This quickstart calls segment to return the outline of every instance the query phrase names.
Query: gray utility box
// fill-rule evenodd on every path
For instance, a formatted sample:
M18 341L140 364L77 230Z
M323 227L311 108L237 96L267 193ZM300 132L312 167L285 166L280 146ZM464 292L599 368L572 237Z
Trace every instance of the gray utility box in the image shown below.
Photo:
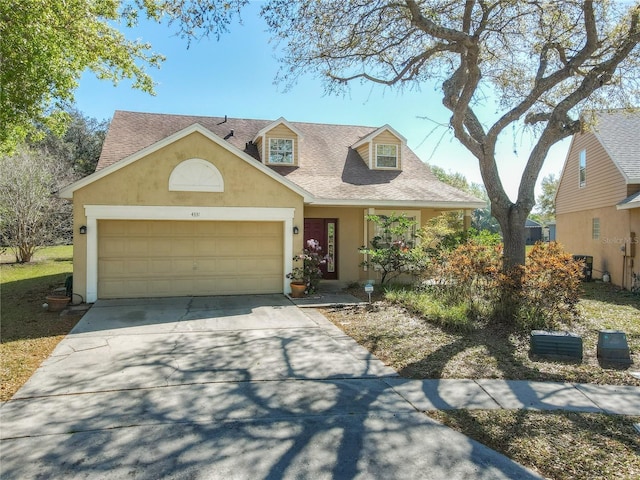
M557 356L568 357L582 361L583 355L583 345L582 338L577 334L565 331L557 331L535 330L531 332L530 343L530 353L541 356Z
M626 335L624 332L617 330L600 330L599 332L597 348L597 356L599 360L606 362L611 362L621 364L631 364L630 352L627 341Z

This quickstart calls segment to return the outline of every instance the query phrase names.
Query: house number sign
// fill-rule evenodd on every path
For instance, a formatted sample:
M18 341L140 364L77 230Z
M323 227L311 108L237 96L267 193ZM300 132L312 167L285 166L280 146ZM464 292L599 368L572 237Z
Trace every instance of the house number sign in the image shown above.
M200 217L200 212L194 211L192 212L191 213L191 217Z

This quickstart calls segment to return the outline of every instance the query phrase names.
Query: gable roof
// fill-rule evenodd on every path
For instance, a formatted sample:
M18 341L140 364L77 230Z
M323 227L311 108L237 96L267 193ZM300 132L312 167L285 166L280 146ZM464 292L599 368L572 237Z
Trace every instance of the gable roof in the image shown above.
M355 149L364 144L372 141L376 137L383 132L387 131L398 138L402 142L400 143L406 144L406 138L390 126L387 124L370 133L352 145L351 147Z
M294 183L277 174L267 167L256 161L246 153L229 144L223 139L214 134L197 123L193 124L158 141L126 157L119 161L113 162L102 168L97 168L96 172L73 183L61 189L59 193L61 198L71 199L74 191L84 187L107 175L128 165L180 139L197 132L224 148L230 151L243 160L272 178L298 193L308 202L311 198L310 194Z
M640 127L640 109L631 112L627 110L616 110L595 112L596 123L593 128L593 133L622 174L628 184L640 183Z
M116 111L107 134L95 174L121 161L146 155L152 146L159 145L196 123L202 131L208 131L212 138L228 144L238 155L281 177L289 185L294 185L304 193L306 203L327 205L414 206L448 208L482 208L486 203L440 181L430 172L430 169L403 143L403 167L402 171L370 170L352 147L357 143L386 129L403 138L388 126L378 128L374 127L292 122L284 120L260 120ZM300 164L296 166L266 166L259 162L259 154L253 141L259 134L282 122L305 139L299 145Z
M264 135L277 126L281 124L286 126L290 130L296 134L300 139L305 136L293 125L289 122L283 117L280 117L279 119L269 124L264 127L259 131L255 134L253 141L256 141L260 137Z

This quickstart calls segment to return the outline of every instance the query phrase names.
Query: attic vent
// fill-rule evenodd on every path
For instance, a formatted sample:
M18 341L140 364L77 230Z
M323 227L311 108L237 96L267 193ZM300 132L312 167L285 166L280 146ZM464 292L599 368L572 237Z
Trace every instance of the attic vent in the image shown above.
M169 191L185 191L208 192L224 192L224 181L220 172L214 165L207 161L202 159L193 158L183 161L174 168L169 179Z

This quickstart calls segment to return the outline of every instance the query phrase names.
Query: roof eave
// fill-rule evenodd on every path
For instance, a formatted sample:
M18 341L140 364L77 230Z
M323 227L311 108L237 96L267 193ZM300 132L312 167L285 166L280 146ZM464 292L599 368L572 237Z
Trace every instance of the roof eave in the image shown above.
M377 207L394 208L398 207L407 208L432 208L456 210L485 208L487 206L486 202L470 202L448 201L410 200L395 200L373 199L327 199L317 198L312 201L304 203L314 206L347 206L370 207Z

